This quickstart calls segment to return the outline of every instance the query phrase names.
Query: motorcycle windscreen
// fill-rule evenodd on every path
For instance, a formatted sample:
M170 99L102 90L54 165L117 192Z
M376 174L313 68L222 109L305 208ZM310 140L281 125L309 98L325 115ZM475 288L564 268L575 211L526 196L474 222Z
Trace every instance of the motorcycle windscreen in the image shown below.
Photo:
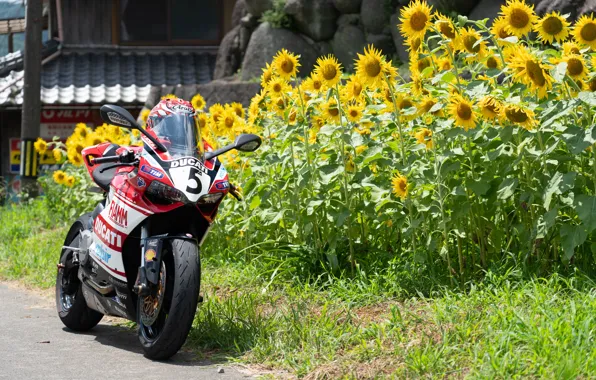
M200 135L200 131L193 113L174 113L160 118L154 126L152 130L155 134L158 140L167 148L168 152L172 158L191 157L202 160L202 144Z

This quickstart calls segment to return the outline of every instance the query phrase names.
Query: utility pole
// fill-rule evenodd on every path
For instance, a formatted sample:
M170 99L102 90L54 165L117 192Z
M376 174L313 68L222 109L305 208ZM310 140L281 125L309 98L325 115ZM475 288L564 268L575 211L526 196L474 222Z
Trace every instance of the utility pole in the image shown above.
M24 50L24 79L21 134L21 163L20 170L22 190L33 196L37 194L37 185L36 181L38 168L38 155L35 151L33 144L40 134L40 126L41 104L40 96L41 78L41 56L43 19L42 18L42 0L27 0L26 11L25 41Z

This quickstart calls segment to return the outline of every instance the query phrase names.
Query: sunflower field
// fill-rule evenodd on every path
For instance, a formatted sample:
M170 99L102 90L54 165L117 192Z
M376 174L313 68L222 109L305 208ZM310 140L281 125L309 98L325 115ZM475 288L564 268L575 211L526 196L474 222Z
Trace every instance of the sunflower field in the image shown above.
M416 0L402 10L399 28L409 48L409 78L404 78L388 59L371 45L358 55L353 74L344 73L335 56L320 57L313 72L298 80L299 57L282 49L262 71L262 91L253 98L247 111L237 104L206 107L200 94L193 99L205 138L215 147L230 141L237 133L250 132L263 136L264 144L255 154L228 153L224 158L233 182L241 184L246 202L225 201L216 230L224 239L210 239L204 251L241 253L249 257L261 257L264 251L280 270L307 277L327 273L341 274L372 267L390 271L397 262L411 274L427 269L452 281L470 279L493 265L511 263L543 272L570 265L591 273L596 267L596 125L596 21L593 16L583 16L573 24L557 12L538 17L532 7L519 0L508 1L489 28L487 20L473 21L461 16L454 20L434 11L424 1Z

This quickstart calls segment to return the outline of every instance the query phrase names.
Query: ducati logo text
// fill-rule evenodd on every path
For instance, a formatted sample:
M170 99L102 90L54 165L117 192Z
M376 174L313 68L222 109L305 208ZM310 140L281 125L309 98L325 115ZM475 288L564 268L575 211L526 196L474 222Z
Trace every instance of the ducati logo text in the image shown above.
M171 162L171 168L176 168L180 167L191 166L196 168L203 172L203 173L208 174L208 169L198 160L194 158L182 158L175 161Z
M112 230L98 217L95 221L94 228L94 232L106 242L113 246L122 247L122 238L119 234Z

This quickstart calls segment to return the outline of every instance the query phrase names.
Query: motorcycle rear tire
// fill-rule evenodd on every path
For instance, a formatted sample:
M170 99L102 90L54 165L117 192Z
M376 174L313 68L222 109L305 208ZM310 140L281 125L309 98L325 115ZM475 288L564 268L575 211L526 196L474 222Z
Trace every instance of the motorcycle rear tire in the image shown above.
M161 320L162 326L155 336L149 336L147 327L139 320L139 340L143 347L145 357L154 360L165 360L176 354L185 341L192 325L197 308L200 282L200 262L198 246L195 242L182 239L173 239L168 241L168 249L164 253L163 258L166 268L166 289L162 306L154 326ZM141 306L139 299L139 311Z
M63 278L66 268L58 269L56 281L56 305L58 313L60 319L67 328L76 331L87 331L96 326L103 318L102 314L88 307L84 298L82 289L82 285L78 278L76 273L69 274L69 280L73 282L70 293L73 297L69 300L71 304L70 307L66 307L64 300ZM66 238L64 245L68 246L72 244L83 228L86 214L74 224ZM63 250L60 259L61 265L67 265L69 260L71 261L73 257L73 252L69 250ZM78 271L78 267L71 270Z

